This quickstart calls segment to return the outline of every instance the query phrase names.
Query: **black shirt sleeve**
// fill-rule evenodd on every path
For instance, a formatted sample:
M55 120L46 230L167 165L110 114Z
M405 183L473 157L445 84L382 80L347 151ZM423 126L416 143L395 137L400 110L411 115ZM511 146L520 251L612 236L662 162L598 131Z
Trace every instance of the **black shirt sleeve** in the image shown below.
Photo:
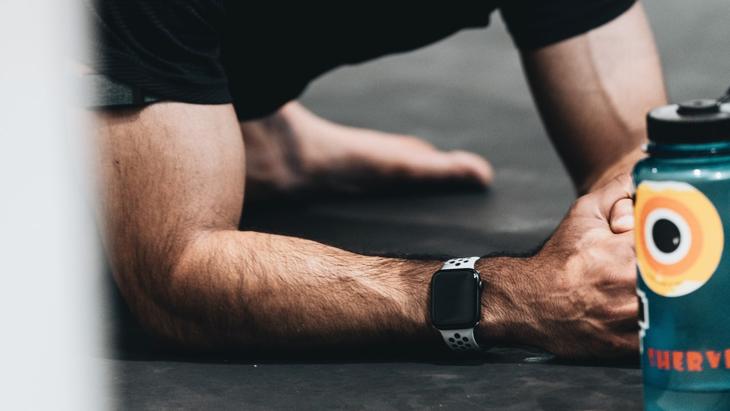
M536 49L582 34L613 20L625 12L634 4L637 0L503 0L500 6L500 12L517 47L523 50Z
M222 0L170 0L160 1L138 0L84 0L92 32L90 63L96 72L107 76L116 81L138 88L147 95L169 100L202 104L223 104L231 101L225 72L220 60L220 32L225 16Z

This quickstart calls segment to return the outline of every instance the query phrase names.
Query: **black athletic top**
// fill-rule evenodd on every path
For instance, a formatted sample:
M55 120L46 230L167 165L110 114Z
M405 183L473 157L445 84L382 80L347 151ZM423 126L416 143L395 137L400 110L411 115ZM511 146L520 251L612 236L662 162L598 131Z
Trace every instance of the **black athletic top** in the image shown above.
M411 50L439 40L465 28L487 26L492 11L499 9L517 46L522 49L538 48L585 32L606 23L626 11L636 0L485 0L458 4L420 2L416 11L412 7L406 10L370 3L342 2L325 6L309 3L255 4L241 0L83 0L90 15L94 36L94 61L90 62L96 72L161 99L202 104L234 103L240 119L250 119L268 114L301 94L311 80L327 71L344 64L354 64L388 54Z

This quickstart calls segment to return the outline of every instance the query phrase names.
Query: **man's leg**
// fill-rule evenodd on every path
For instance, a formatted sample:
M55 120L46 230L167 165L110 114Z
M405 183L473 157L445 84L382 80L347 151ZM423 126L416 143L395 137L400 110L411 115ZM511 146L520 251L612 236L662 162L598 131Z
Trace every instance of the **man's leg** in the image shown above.
M475 154L462 151L445 152L416 137L345 126L328 121L315 115L296 102L290 102L275 113L261 120L242 122L241 127L246 140L249 193L255 196L262 194L290 194L294 192L329 191L350 193L382 188L395 187L400 190L415 185L453 184L462 187L482 188L488 186L494 176L491 167L486 160Z

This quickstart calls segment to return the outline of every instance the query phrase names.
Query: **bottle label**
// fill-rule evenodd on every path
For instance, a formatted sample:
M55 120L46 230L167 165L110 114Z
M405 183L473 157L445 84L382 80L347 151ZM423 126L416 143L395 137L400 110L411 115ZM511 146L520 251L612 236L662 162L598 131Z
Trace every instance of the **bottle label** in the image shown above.
M642 365L645 382L653 386L681 391L730 390L730 260L725 254L724 239L727 235L722 221L728 221L730 209L727 181L714 181L698 182L694 185L678 181L644 181L637 185L635 209L635 236L638 271L637 291L640 303L640 329Z

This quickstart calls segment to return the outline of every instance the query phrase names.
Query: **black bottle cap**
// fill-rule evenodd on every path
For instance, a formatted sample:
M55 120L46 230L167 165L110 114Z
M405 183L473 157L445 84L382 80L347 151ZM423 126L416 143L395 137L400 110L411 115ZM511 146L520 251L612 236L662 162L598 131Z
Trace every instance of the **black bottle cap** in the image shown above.
M710 99L696 99L677 104L663 106L650 111L647 117L648 136L650 141L658 143L692 144L725 141L730 141L730 104L721 104L718 100Z

